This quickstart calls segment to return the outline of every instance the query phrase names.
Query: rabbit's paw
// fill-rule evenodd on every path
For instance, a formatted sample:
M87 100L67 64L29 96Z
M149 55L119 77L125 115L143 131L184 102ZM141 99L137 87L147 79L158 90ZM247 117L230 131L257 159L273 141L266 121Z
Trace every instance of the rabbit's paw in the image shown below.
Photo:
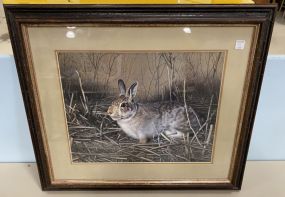
M140 144L144 144L147 143L148 139L144 137L145 138L140 138L139 141Z
M184 138L184 133L183 133L179 131L175 131L177 130L173 131L165 131L164 133L169 137L174 139L179 138Z

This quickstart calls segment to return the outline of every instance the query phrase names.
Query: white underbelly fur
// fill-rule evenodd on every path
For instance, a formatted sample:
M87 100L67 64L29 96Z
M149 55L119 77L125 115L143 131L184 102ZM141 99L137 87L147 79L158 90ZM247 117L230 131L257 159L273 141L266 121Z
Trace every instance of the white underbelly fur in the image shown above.
M127 135L136 139L139 139L138 131L137 133L130 124L131 123L120 123L118 120L118 123L121 128Z

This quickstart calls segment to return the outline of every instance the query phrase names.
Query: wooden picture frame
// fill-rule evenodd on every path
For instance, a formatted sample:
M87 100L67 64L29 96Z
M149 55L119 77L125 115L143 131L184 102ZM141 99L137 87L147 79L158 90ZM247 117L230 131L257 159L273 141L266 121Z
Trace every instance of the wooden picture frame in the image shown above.
M242 181L251 134L271 36L275 14L275 5L269 5L9 5L4 6L22 92L36 158L42 187L43 190L116 189L241 189ZM77 174L69 176L68 171L61 170L59 166L68 169L65 163L60 163L58 157L71 157L66 155L58 156L55 147L61 143L59 133L63 130L58 130L58 134L54 134L48 125L49 117L53 112L48 113L47 108L58 109L52 105L49 95L55 86L48 90L53 82L58 83L57 74L49 75L45 60L56 61L61 66L60 58L58 53L63 53L69 47L60 49L55 48L49 51L56 51L57 58L49 59L43 54L50 46L51 41L41 45L43 38L61 40L55 36L65 28L73 29L77 27L92 33L94 28L98 34L94 37L98 45L107 46L105 35L114 35L109 37L115 46L108 46L107 51L114 51L124 58L133 57L132 54L127 53L128 47L135 50L137 56L142 56L141 51L157 50L157 46L147 46L143 47L135 45L131 48L125 41L136 42L140 43L139 39L144 39L144 33L149 37L154 36L154 43L161 38L161 48L159 52L167 51L176 52L183 46L182 55L193 55L196 48L199 52L203 48L211 50L216 47L218 51L231 51L225 53L224 62L228 73L222 69L224 86L229 88L223 92L222 98L224 102L231 88L241 89L238 110L238 118L232 130L233 138L222 137L222 129L217 129L216 147L211 154L223 155L218 146L228 140L230 144L229 156L215 156L207 165L223 162L227 163L228 168L217 172L228 174L224 178L207 175L200 170L197 175L182 175L188 173L188 166L195 166L200 169L201 163L191 163L185 164L168 162L168 164L142 162L129 164L124 162L120 164L103 162L88 163L84 176L80 169L86 167L71 162L67 164L79 169ZM209 37L212 34L217 36L209 38L209 44L195 45L187 51L189 45L176 44L170 41L171 45L164 45L166 38L171 40L180 37L188 40L178 33L179 28L187 27L184 32L193 34L195 40L198 30L205 33L210 27L213 32L207 32ZM236 86L230 84L232 80L242 68L239 64L235 65L234 56L242 53L244 48L245 54L236 56L238 61L240 56L245 58L243 74L236 82ZM230 112L231 105L222 104L217 110L220 116L216 120L221 119L219 126L228 124L229 128L234 125L222 119L223 114L220 110ZM89 51L87 41L83 44L75 40L71 41L67 39L61 42L64 43L74 42L74 46L71 50ZM89 170L95 170L103 166L110 170L115 169L123 174L111 174L106 170L99 174ZM231 36L225 32L232 32L232 41L229 46L220 36L225 38ZM154 178L149 174L143 175L137 171L156 172L159 178ZM102 51L91 47L92 55L107 50L102 47ZM50 124L67 126L65 121L55 123L55 118ZM122 49L122 43L112 38L123 39L127 49ZM40 84L48 78L53 78L50 83ZM98 27L106 28L102 34L98 33ZM142 30L143 32L140 37L131 36ZM64 104L65 100L55 99L55 102ZM127 28L129 32L128 37L123 33ZM58 86L58 92L62 94L62 87ZM84 178L88 173L95 177ZM235 71L228 71L236 65ZM172 29L177 37L171 35ZM116 32L111 29L116 26ZM223 43L229 47L223 48ZM48 87L44 93L43 87ZM252 32L242 34L238 32ZM142 142L147 139L138 139ZM246 42L247 37L251 43ZM109 30L114 34L108 34ZM247 36L243 41L243 35ZM120 36L116 37L117 31ZM157 29L162 31L156 33ZM162 26L166 30L161 30ZM217 43L222 43L219 47ZM221 102L219 97L217 102ZM63 112L64 107L60 107ZM186 169L187 173L182 173ZM97 175L101 178L96 179Z

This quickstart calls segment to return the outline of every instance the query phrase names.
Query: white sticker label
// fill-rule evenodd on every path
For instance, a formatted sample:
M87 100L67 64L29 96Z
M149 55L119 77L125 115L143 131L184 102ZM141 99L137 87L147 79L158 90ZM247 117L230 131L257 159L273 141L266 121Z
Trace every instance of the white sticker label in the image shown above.
M245 47L245 40L236 40L235 47L235 49L239 50L243 50Z

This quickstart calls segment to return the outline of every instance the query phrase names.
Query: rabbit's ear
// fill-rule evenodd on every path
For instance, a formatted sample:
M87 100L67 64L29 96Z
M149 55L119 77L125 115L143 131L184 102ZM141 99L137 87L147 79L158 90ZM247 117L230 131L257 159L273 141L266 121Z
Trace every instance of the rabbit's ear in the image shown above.
M128 95L130 100L131 100L135 97L137 92L138 82L137 81L133 83L128 90L127 96Z
M121 79L118 80L118 85L120 92L120 96L127 94L126 93L126 87L124 81Z

